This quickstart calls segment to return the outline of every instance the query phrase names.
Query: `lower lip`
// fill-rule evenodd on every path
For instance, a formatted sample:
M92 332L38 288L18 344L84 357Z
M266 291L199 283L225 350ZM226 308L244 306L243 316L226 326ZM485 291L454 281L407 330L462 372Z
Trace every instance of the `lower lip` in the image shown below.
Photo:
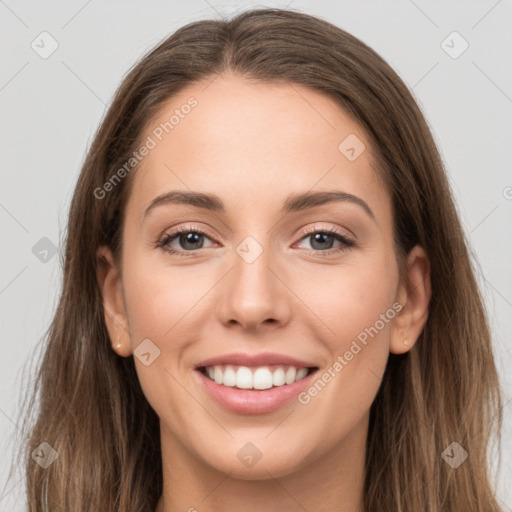
M233 412L244 414L259 414L271 412L277 410L299 394L302 391L309 386L313 377L318 371L314 371L302 379L292 384L275 387L265 390L248 390L225 386L217 383L206 376L201 371L197 370L195 372L208 393L223 407Z

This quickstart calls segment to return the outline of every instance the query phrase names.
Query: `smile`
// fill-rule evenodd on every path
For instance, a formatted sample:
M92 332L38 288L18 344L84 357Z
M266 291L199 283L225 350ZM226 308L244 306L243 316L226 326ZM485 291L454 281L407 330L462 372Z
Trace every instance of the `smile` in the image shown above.
M265 390L286 385L290 385L303 379L316 368L312 368L278 365L269 365L252 367L227 364L225 365L214 365L200 368L200 371L211 380L218 384L228 387L232 387L240 389Z

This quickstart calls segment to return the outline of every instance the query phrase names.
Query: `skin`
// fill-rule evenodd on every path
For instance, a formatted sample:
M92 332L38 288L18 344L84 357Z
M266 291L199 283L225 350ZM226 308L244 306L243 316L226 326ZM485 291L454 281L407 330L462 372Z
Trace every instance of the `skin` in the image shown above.
M148 367L134 356L137 372L145 396L160 418L164 487L156 512L188 511L362 511L365 448L370 407L378 390L390 352L397 354L411 350L426 322L430 297L430 267L425 251L417 245L408 256L408 274L414 286L409 290L400 282L392 241L392 213L390 196L373 169L369 140L359 125L328 97L297 85L260 83L225 73L208 85L194 84L167 101L144 135L144 139L193 95L199 104L139 163L125 213L121 275L107 246L99 249L98 281L103 295L106 325L120 357L130 357L141 342L149 338L161 353ZM316 363L321 375L349 349L353 340L397 303L403 307L306 406L293 399L275 412L255 415L237 414L220 407L200 386L193 369L200 360L232 352L285 354ZM282 216L280 209L287 194L311 191L343 190L364 200L374 213L374 220L358 204L335 202ZM170 190L216 193L226 206L224 214L187 205L169 204L154 209L145 219L143 212L155 197ZM206 229L213 235L202 238L203 247L181 258L156 247L156 241L176 227ZM334 238L321 248L303 229L335 228L358 244L336 252L343 244ZM351 162L337 148L349 134L355 134L367 147L357 159ZM254 262L248 264L235 249L250 234L264 250ZM260 460L250 468L242 464L236 453L249 441L263 454ZM186 253L186 246L177 238L170 245Z

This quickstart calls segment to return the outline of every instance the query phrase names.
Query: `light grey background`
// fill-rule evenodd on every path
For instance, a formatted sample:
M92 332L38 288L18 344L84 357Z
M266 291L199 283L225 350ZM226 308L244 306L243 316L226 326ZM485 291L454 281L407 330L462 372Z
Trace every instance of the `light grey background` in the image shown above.
M512 182L510 145L512 138L512 4L511 0L455 1L398 0L385 2L369 1L335 1L249 2L228 3L217 0L128 2L92 0L57 2L0 0L0 59L1 157L0 220L2 240L0 247L0 318L2 330L0 364L0 510L22 511L24 502L24 477L21 468L10 479L7 474L16 426L23 365L37 348L54 312L61 276L58 254L44 253L46 237L62 251L61 240L70 199L84 154L113 94L127 70L147 50L182 25L194 20L230 15L250 7L293 7L322 17L357 36L383 56L411 88L427 118L444 159L462 219L472 245L492 325L497 361L505 392L505 425L497 495L506 511L512 504L512 439L512 376L512 274L510 267L512 260ZM31 43L42 45L39 34L45 30L58 42L58 49L45 60L32 49ZM470 47L455 59L442 48L458 53L465 43L451 32L457 31Z

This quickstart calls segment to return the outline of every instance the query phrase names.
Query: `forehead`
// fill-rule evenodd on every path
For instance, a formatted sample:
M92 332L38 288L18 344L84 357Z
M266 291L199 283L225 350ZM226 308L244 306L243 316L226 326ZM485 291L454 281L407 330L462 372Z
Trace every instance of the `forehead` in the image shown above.
M168 189L201 190L223 197L226 205L239 210L250 206L252 200L281 206L282 197L294 192L336 189L364 197L364 201L389 208L389 202L381 182L373 168L370 143L362 128L330 97L297 84L287 83L270 83L245 79L231 75L220 75L209 81L188 86L163 104L155 117L147 126L141 141L150 141L152 147L137 166L130 201L143 208L155 197Z

